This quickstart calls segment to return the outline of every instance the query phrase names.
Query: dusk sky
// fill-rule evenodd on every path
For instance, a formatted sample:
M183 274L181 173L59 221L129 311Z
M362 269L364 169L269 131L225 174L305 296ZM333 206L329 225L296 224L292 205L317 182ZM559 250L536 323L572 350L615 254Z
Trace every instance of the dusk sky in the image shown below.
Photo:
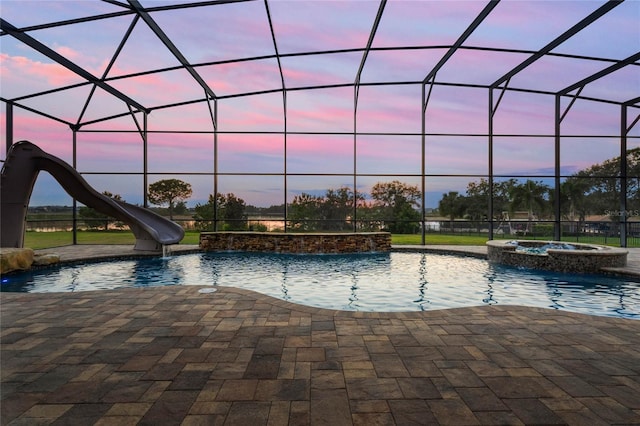
M28 35L151 111L148 117L148 182L171 177L191 182L195 191L188 205L204 202L213 191L214 139L209 107L217 106L219 192L233 192L250 204L262 206L284 203L284 135L285 129L283 83L286 93L287 202L301 192L321 194L330 188L353 185L354 162L358 191L367 192L375 182L397 180L420 186L422 170L422 81L489 2L483 1L388 0L360 76L354 122L355 84L380 2L364 0L324 1L258 1L179 8L167 11L149 10L149 15L219 100L203 102L204 90L146 23L123 6L97 1L1 1L0 14L5 22L17 28L29 27ZM428 207L435 207L443 191L464 191L467 183L488 174L489 89L482 87L456 87L448 84L488 86L607 2L584 0L556 1L501 1L437 73L426 110L426 144L425 167ZM102 89L93 90L80 75L3 32L0 45L0 143L6 144L6 101L14 102L14 141L27 139L71 164L73 134L68 124L82 123L77 136L77 168L97 190L115 192L131 203L142 202L143 141L125 103ZM555 93L615 63L640 52L640 0L627 0L511 78L508 88ZM547 176L554 173L554 96L507 90L494 117L494 174L506 176ZM564 175L620 155L621 109L619 104L578 99L561 123L561 168ZM640 96L640 60L585 86L580 96L622 103ZM38 180L30 205L71 204L71 200L53 179L42 173ZM640 104L628 108L629 148L640 147L640 122L632 125L640 113ZM40 25L111 13L108 18L54 27ZM139 0L145 8L192 2L169 0ZM111 60L129 29L131 34L112 64ZM570 97L562 97L562 108L569 106ZM29 107L57 120L29 111ZM142 113L134 116L142 126Z

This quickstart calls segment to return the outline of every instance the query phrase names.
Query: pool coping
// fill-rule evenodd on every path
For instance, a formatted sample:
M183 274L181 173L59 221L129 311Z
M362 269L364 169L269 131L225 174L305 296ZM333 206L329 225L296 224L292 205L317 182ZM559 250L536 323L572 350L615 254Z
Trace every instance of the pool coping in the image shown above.
M130 245L99 245L88 244L84 245L71 245L35 250L36 255L57 254L60 258L58 266L90 262L157 257L162 256L156 252L149 252L136 250ZM391 252L422 252L474 257L483 259L487 259L487 249L485 245L392 245ZM625 248L628 252L627 265L623 267L607 267L601 269L601 273L607 275L625 276L633 278L640 278L640 248ZM205 252L197 245L178 244L172 245L170 249L172 254L178 255ZM34 266L33 270L51 268L52 265Z

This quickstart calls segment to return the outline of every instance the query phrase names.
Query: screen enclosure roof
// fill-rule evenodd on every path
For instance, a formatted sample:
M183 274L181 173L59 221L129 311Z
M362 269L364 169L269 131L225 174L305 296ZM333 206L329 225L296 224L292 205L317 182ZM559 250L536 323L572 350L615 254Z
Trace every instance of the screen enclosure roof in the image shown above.
M640 107L640 1L461 1L349 0L181 1L177 0L37 1L4 0L1 5L1 101L77 128L133 114L193 104L211 105L219 100L243 96L274 93L286 94L292 91L345 87L353 89L355 105L360 86L397 84L423 84L427 91L437 84L556 95L634 107Z

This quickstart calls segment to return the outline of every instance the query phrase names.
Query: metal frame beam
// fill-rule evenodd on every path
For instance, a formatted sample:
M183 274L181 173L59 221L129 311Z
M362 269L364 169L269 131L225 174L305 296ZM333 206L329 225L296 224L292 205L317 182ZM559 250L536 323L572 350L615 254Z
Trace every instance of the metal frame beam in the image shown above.
M288 137L287 116L287 92L281 60L281 56L278 47L270 11L268 1L264 0L265 8L268 20L269 27L272 38L276 60L278 65L282 89L283 103L283 170L284 174L283 181L284 195L283 193L284 216L284 231L287 232L288 209L287 200L288 181L287 176L287 166L288 162L287 157L287 150L288 146L287 141Z
M6 148L5 152L8 152L10 148L13 143L14 138L13 127L14 122L13 117L13 109L14 105L9 102L5 104L5 148Z
M140 4L138 0L128 0L129 3L135 11L176 58L185 70L189 72L189 73L203 89L208 96L213 99L218 98L211 88L190 64L177 47L173 43L142 5Z
M387 2L387 0L381 0L369 37L365 48L363 54L358 70L356 74L354 82L354 86L356 91L356 108L357 106L357 101L362 71L363 71L368 55L371 50L373 41L374 39Z
M422 159L421 163L422 183L421 235L421 244L426 244L426 225L425 221L426 205L426 112L431 95L437 73L484 20L498 4L500 0L491 0L461 35L440 60L424 78L422 84L422 97L421 120L422 131L421 140ZM489 211L489 239L493 239L492 197L490 194L488 207ZM493 186L492 175L490 175L490 180L489 185L491 192ZM492 136L490 135L489 149L492 150ZM426 92L426 84L430 84L428 94ZM490 133L492 130L492 123L490 123ZM494 116L492 111L491 116Z
M494 82L490 87L497 87L539 59L543 57L552 50L560 45L574 35L622 3L622 1L612 0L607 2L595 11L583 19L575 25L555 39L553 40L541 49Z
M440 69L475 30L484 20L498 4L500 0L491 0L485 7L476 17L474 20L461 35L429 73L426 76L423 80L423 84L426 84L429 80L434 79L437 73Z
M368 55L371 50L374 39L386 6L387 0L381 0L369 36L360 64L353 83L354 91L353 122L353 192L354 196L352 213L353 215L353 230L356 231L357 213L357 200L358 196L357 191L357 113L361 75L367 60Z
M640 53L636 53L577 82L559 91L556 96L556 132L559 132L560 124L575 102L586 85L606 76L626 66L628 66L640 60ZM623 248L627 246L627 204L628 171L627 162L627 136L633 124L629 128L627 124L628 118L627 110L629 105L640 98L637 98L621 104L620 152L620 209L619 222L620 244ZM556 203L555 212L559 215L560 209L558 198L560 194L559 187L559 157L560 153L559 144L559 133L556 137ZM579 91L572 97L571 101L562 114L560 116L560 96L572 96L568 94L576 89ZM560 238L559 228L555 234L556 240ZM556 229L560 224L559 218L556 218Z
M623 103L624 106L628 106L630 107L635 106L639 108L640 108L640 105L634 105L636 104L640 104L640 97L636 97L636 98L631 99Z
M620 129L621 133L620 150L620 210L619 221L620 243L621 247L627 247L627 232L628 228L627 223L628 222L627 217L628 213L627 209L628 205L627 195L628 183L628 162L627 153L628 143L627 139L630 128L627 123L628 119L628 107L623 105L621 108L621 124Z
M112 68L118 56L124 47L135 26L139 19L139 15L138 17L137 14L130 24L125 34L108 64L105 69L103 73L101 78L102 80L106 79L109 72ZM89 94L81 111L75 125L75 128L80 128L82 119L84 115L95 92L96 86L94 85L91 89ZM135 116L134 112L130 113L135 121Z
M148 113L148 109L136 101L111 86L60 54L50 48L17 28L0 17L0 28L15 38L42 54L80 76L89 82L101 88L129 105L134 107Z
M639 60L640 60L640 52L634 54L630 56L625 59L619 61L614 64L599 71L567 87L559 91L558 94L563 95L568 95L572 90L579 89L590 83L599 79L618 70Z
M553 205L554 213L554 238L557 242L561 240L562 227L561 216L561 184L560 180L561 168L561 163L560 159L561 151L561 123L570 106L567 109L563 114L561 110L561 99L560 95L556 95L554 101L555 101L554 116L554 189L553 187L554 195Z

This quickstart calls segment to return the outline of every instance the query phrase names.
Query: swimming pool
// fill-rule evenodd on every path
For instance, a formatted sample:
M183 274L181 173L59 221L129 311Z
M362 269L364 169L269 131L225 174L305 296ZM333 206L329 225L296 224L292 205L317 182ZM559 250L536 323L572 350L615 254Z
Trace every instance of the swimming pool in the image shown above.
M347 255L296 255L253 253L209 252L179 255L168 258L150 258L69 265L3 277L2 291L27 292L67 292L167 285L231 286L248 289L298 304L331 309L357 311L414 311L497 304L543 307L597 315L640 319L640 282L628 278L599 275L575 275L524 269L492 264L483 259L434 253L400 252Z

